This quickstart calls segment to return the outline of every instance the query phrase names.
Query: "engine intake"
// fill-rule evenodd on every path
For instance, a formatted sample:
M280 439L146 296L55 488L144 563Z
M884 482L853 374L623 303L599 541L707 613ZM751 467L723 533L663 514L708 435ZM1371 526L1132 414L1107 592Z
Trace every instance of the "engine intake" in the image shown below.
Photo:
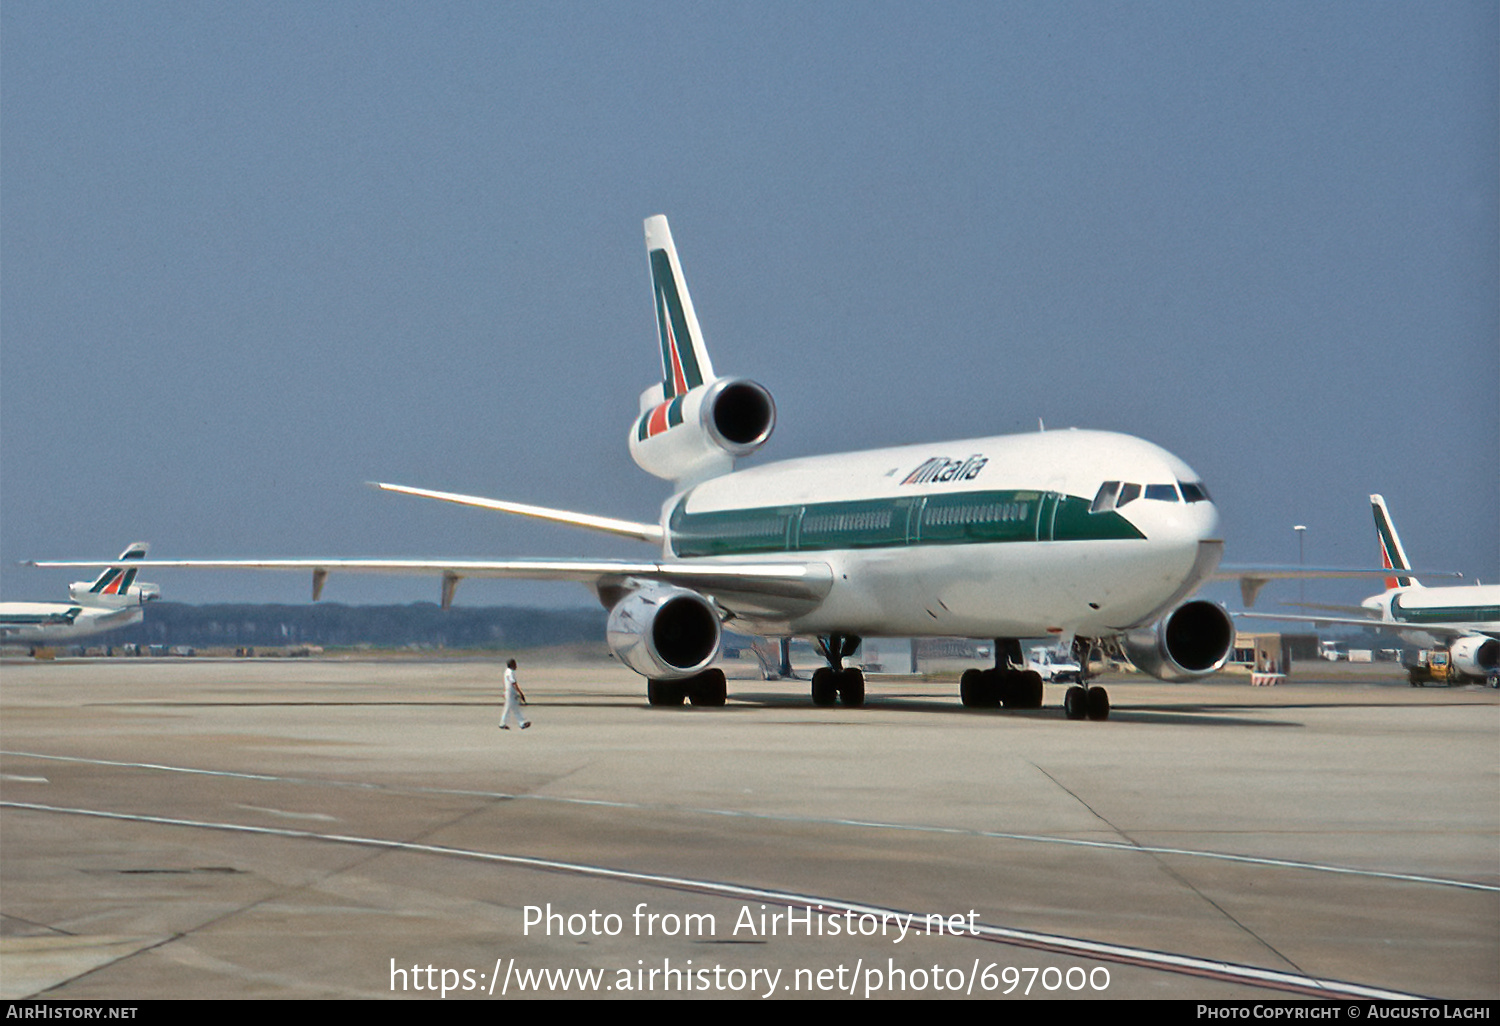
M607 621L607 642L615 656L636 672L653 679L678 679L691 676L709 667L718 656L720 640L719 617L706 598L694 591L668 585L646 584L626 595L611 608Z
M710 476L731 470L733 459L751 454L767 441L775 427L775 404L767 388L747 379L721 378L661 402L661 385L651 389L643 398L643 409L630 434L630 452L637 464L653 475L677 482Z
M1490 672L1500 667L1500 641L1486 637L1472 636L1459 639L1450 646L1450 657L1453 666L1468 677L1484 677Z
M1122 640L1125 653L1138 669L1165 681L1183 682L1203 677L1222 668L1231 652L1235 635L1233 620L1222 606L1209 601L1195 600L1182 604L1154 625L1129 631Z

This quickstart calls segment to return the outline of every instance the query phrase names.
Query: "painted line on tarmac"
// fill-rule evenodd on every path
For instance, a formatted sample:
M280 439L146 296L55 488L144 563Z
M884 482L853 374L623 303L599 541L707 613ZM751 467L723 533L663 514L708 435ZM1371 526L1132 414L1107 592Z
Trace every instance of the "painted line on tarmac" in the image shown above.
M1472 881L1232 853L1031 834L845 818L802 816L786 814L529 794L461 789L394 786L376 783L259 774L0 750L0 756L9 756L307 786L334 787L518 801L532 801L646 811L680 813L768 821L842 826L903 832L941 834L1132 853L1196 858L1267 867L1326 873L1432 886L1500 893L1500 886Z
M533 857L371 837L145 815L7 801L0 801L0 808L152 824L173 827L251 834L459 858L733 899L806 906L828 915L838 915L920 917L921 913L771 889ZM1425 996L1223 961L977 923L969 933L948 935L970 938L1233 983L1311 997L1365 1000L1425 1000Z

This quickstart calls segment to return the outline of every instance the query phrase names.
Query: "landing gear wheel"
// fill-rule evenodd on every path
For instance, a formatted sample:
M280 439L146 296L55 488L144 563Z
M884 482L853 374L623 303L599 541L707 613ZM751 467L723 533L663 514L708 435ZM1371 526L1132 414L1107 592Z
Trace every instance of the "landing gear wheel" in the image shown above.
M836 674L837 688L840 699L844 705L854 707L863 706L865 697L865 683L862 671L857 668L848 668Z
M1107 691L1101 686L1087 689L1087 714L1089 719L1099 721L1108 719L1110 712L1110 705Z
M998 677L998 691L1001 703L1008 709L1028 708L1027 702L1029 697L1023 671L1005 670L1003 671L989 671Z
M727 700L727 682L724 670L717 668L711 668L690 679L686 688L689 701L695 706L712 707L723 707Z
M685 696L685 691L681 681L654 679L648 679L648 704L652 706L682 706Z
M821 667L814 671L811 682L811 693L813 704L817 706L830 706L834 704L837 698L838 689L833 670L828 667Z
M1016 682L1014 688L1017 701L1015 707L1032 709L1041 708L1043 701L1044 688L1042 679L1039 673L1035 671L1025 671L1015 674Z
M962 705L971 708L984 706L988 704L985 700L988 689L984 686L983 677L983 671L976 669L968 669L963 672L960 681L960 696Z
M1088 701L1087 693L1082 686L1072 686L1066 691L1064 699L1064 710L1066 718L1070 720L1080 720L1086 718Z

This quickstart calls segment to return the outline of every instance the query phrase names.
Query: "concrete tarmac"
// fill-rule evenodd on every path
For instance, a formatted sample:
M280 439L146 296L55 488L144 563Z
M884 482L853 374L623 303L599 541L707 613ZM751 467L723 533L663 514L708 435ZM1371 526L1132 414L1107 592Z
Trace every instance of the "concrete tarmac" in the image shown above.
M72 1000L182 998L856 997L1281 999L1309 994L1341 999L1380 995L1500 998L1500 693L1479 687L1411 689L1390 668L1303 668L1280 688L1251 688L1242 676L1184 685L1108 680L1115 711L1107 722L1066 722L1057 685L1037 712L964 710L953 678L870 677L866 708L812 708L805 682L763 682L750 665L732 664L727 708L649 709L641 679L609 660L520 653L533 729L499 731L500 661L181 660L6 660L0 674L0 996Z

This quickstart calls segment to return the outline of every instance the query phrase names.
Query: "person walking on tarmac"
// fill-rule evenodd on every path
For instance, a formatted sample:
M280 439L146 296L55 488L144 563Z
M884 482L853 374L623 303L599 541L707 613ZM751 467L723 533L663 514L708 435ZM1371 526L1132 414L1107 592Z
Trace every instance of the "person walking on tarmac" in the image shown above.
M508 720L514 715L521 729L527 729L531 725L519 708L528 701L518 683L516 674L517 664L513 658L508 661L504 676L505 702L499 729L509 730Z

